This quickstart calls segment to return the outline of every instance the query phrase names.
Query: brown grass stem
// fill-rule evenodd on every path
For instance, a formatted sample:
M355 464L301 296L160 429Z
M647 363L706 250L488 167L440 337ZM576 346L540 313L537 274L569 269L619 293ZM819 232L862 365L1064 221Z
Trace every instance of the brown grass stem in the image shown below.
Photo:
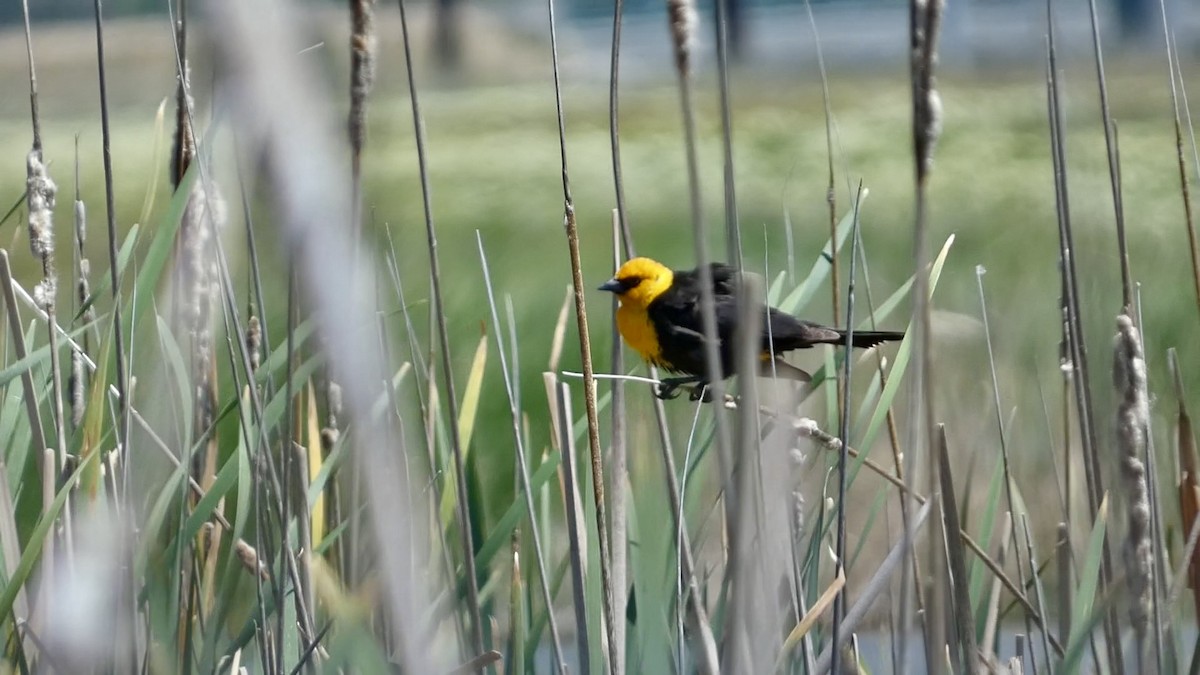
M560 77L554 0L547 0L553 79L557 121L563 194L565 231L569 252L584 383L584 397L588 427L590 459L600 554L599 566L601 573L602 595L610 669L618 669L619 652L613 632L615 623L624 619L617 615L614 605L614 590L612 585L610 544L608 536L602 459L599 436L599 425L593 364L588 326L579 239L573 199L571 194L566 147L566 134Z
M406 10L404 0L398 0L404 48L406 71L416 143L431 280L431 287L443 377L449 413L452 456L457 478L456 485L460 533L465 572L467 576L468 609L471 620L471 643L476 654L484 652L482 618L479 601L479 594L471 518L469 506L462 444L457 423L459 412L451 362L450 344L441 285L441 277L436 230L432 210L431 187L428 172L425 143L425 130L416 86Z

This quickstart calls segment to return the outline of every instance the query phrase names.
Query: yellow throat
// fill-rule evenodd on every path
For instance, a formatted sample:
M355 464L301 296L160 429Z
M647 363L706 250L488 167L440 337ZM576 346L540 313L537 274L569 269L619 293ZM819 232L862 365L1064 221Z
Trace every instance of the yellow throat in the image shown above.
M672 286L674 276L671 269L649 258L633 258L625 263L614 276L613 280L620 283L621 289L615 292L620 303L616 318L619 331L627 344L641 355L644 360L653 365L667 367L672 365L663 360L662 351L654 325L648 313L649 305Z

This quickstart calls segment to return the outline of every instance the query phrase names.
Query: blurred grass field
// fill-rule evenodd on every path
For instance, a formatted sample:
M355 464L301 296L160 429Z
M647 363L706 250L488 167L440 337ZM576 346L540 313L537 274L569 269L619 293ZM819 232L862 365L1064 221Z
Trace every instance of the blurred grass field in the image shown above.
M1037 403L1039 386L1053 407L1059 399L1057 236L1042 67L1037 59L996 70L947 70L940 80L946 118L931 189L931 237L938 246L951 233L957 238L935 301L940 404L951 424L952 447L975 451L971 439L994 424L975 276L976 265L983 265L1005 406L1015 408L1012 445L1018 453L1017 476L1045 477L1052 436ZM483 323L490 324L474 233L481 231L498 291L513 296L525 396L540 398L552 331L570 277L562 226L562 200L548 50L541 39L511 35L477 18L466 74L450 80L431 71L425 50L419 50L434 202L456 366L466 372ZM757 73L751 66L731 74L738 204L748 267L773 275L788 268L784 219L793 221L797 274L804 275L828 235L827 166L824 108L814 59L793 73ZM1120 134L1132 267L1141 287L1151 382L1166 382L1165 349L1177 346L1184 364L1199 358L1190 288L1165 62L1155 55L1110 56L1110 91ZM911 275L912 179L908 72L900 64L874 72L830 73L839 217L850 208L859 179L871 193L861 213L872 295L877 303ZM622 90L621 137L629 216L639 252L681 268L693 265L677 93L666 65ZM370 105L365 200L375 230L391 229L419 334L426 335L428 279L416 158L396 27L385 17L381 22L380 79ZM138 219L150 185L159 211L165 208L167 141L155 148L155 108L174 91L166 32L156 21L129 21L112 25L113 151L118 222L125 228ZM1090 61L1066 58L1069 179L1088 335L1098 359L1104 359L1120 297L1104 144ZM36 35L46 154L62 191L60 211L70 202L73 136L79 134L82 193L92 215L93 258L103 259L103 198L93 54L87 49L88 25L40 27ZM610 275L612 188L605 83L586 81L565 70L568 152L588 282L598 284ZM12 29L0 36L0 83L9 94L0 105L0 183L5 209L21 195L29 133L22 35ZM703 77L698 95L705 215L719 252L722 214L720 124L713 78ZM489 505L511 502L511 449L492 451L476 440ZM314 33L315 49L299 58L323 59L332 82L330 94L342 106L345 65L335 25ZM588 297L595 353L606 371L610 344L608 297L596 292ZM500 395L483 397L477 439L506 437L508 406ZM1 236L11 250L24 250L26 233L11 218ZM831 322L827 287L805 316ZM578 369L572 321L562 368ZM33 260L17 254L18 278L36 278ZM649 409L647 394L635 387L631 410ZM530 403L532 424L547 424L543 406ZM201 69L192 82L203 91L212 77ZM279 274L268 274L269 293L280 293ZM492 62L496 53L513 55L503 70ZM491 359L487 379L499 381L499 362ZM819 364L820 355L801 355L800 363ZM280 251L266 251L266 262L280 263ZM1200 375L1193 371L1187 384L1200 388ZM233 242L243 237L235 226L226 235ZM226 191L236 206L236 188L227 182ZM687 406L671 406L673 414L688 415Z

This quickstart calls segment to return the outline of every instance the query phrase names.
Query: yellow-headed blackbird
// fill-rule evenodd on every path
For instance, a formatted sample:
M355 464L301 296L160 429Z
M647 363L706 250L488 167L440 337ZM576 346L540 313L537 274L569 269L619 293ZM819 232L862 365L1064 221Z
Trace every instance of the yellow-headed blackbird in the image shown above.
M623 264L614 277L598 289L615 293L620 303L616 318L623 339L650 364L686 376L664 379L656 392L660 398L673 398L680 386L695 383L693 398L699 397L713 378L706 365L705 342L701 306L701 270L674 271L653 259L638 256ZM808 380L807 373L782 361L781 353L822 344L845 344L846 332L796 318L775 308L764 306L761 354L765 369L793 379ZM720 361L720 379L734 374L735 334L738 321L737 296L738 272L729 266L713 262L711 267ZM855 331L852 336L853 347L870 348L883 342L903 339L903 332Z

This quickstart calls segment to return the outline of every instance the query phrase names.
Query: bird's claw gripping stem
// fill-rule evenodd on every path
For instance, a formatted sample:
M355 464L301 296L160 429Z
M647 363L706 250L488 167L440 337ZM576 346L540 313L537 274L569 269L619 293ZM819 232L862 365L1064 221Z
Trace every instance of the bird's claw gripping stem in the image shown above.
M663 378L656 386L655 393L656 397L662 400L672 400L679 396L679 390L682 386L698 382L700 378L692 377ZM690 400L699 400L694 397Z

